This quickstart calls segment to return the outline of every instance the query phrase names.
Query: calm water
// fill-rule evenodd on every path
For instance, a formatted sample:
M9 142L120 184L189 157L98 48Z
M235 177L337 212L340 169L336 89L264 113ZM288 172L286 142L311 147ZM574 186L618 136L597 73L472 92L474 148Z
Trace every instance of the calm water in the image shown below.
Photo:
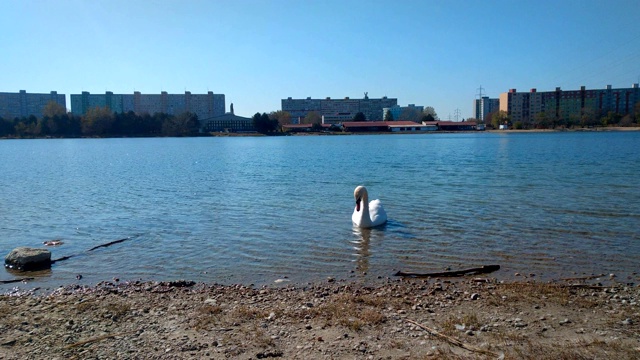
M640 132L609 132L605 133L545 133L511 134L481 133L412 135L206 138L15 140L0 141L0 255L4 256L17 246L41 247L44 240L61 239L65 244L51 249L54 258L80 254L56 265L27 286L55 287L75 282L90 284L116 277L125 280L164 280L185 279L223 283L266 284L285 277L297 283L333 277L372 280L401 270L422 272L499 263L503 269L496 276L512 277L515 271L545 279L595 273L615 273L625 279L639 268L640 250ZM390 219L387 227L363 232L352 228L353 190L357 184L366 184L371 198L381 198ZM131 240L88 253L91 247L128 236ZM0 280L13 279L16 274L0 269Z

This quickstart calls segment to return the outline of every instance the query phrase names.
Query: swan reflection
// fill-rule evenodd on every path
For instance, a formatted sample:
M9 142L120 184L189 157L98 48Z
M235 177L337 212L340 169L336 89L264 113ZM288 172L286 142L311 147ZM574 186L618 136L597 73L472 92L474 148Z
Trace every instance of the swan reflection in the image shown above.
M353 225L353 234L355 239L352 242L356 251L356 271L361 274L369 272L369 260L371 253L370 247L372 242L375 244L379 244L384 237L384 233L383 229L377 228L361 228Z

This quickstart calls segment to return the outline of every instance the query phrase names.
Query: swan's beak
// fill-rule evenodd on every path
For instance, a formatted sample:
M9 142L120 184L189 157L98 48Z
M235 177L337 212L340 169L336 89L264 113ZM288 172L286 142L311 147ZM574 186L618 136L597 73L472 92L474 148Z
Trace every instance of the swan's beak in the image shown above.
M359 213L360 209L360 206L361 198L357 198L359 199L356 199L356 211L358 211Z

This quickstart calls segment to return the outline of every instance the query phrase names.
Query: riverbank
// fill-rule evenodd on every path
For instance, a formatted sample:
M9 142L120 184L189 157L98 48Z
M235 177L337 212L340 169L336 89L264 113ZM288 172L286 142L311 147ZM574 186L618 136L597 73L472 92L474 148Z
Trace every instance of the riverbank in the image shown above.
M640 288L631 284L622 284L607 276L587 284L576 279L558 283L523 282L507 283L490 278L403 280L388 280L371 286L345 281L333 281L304 285L273 286L258 288L195 283L187 281L163 282L101 283L93 287L68 286L47 295L0 295L0 359L165 358L169 359L208 358L258 359L263 358L302 359L464 359L472 358L539 359L576 359L589 358L634 359L640 357L640 315L637 303L640 297Z

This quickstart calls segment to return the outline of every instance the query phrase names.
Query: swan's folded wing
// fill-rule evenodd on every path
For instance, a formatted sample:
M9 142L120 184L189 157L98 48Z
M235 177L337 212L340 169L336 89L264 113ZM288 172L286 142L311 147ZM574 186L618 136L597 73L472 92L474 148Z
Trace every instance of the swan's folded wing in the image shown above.
M387 215L379 199L375 199L370 202L369 205L370 216L373 224L378 225L383 224L387 219Z

